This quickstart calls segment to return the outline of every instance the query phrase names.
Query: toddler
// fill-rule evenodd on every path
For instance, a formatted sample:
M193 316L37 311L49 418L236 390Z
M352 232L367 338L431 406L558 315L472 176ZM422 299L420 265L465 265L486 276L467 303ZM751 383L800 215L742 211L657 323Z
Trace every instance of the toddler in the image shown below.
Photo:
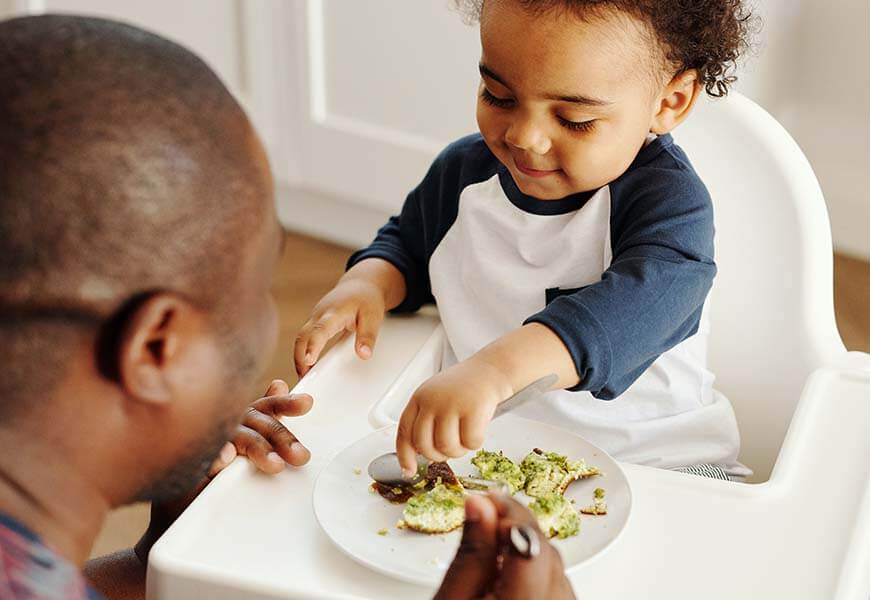
M452 143L437 157L419 186L410 192L399 215L389 219L370 246L354 254L337 286L319 302L296 341L295 364L301 376L315 363L327 340L344 330L355 331L357 355L368 359L386 309L405 313L435 301L448 338L443 370L420 386L404 410L398 428L397 451L406 473L415 470L415 451L435 461L455 457L482 446L486 427L499 403L538 378L556 372L558 387L518 413L574 431L623 461L742 478L749 471L737 462L739 435L730 402L712 388L714 377L705 364L709 325L704 305L715 274L713 209L707 189L669 133L687 118L700 95L724 96L735 78L729 74L746 43L749 16L739 0L482 0L461 7L479 22L482 47L477 117L480 132Z

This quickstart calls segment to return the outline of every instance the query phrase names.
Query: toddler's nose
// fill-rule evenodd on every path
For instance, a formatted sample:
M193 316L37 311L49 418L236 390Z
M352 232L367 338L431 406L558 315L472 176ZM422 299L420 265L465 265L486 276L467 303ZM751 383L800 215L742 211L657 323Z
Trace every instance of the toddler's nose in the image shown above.
M547 154L551 147L551 142L548 135L530 119L518 119L513 121L511 125L506 132L505 137L506 143L517 149L541 155Z

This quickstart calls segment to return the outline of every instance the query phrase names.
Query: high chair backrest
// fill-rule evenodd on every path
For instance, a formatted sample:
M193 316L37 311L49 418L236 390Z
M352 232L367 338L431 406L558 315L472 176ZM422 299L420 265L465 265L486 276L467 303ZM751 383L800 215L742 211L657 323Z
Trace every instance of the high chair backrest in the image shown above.
M710 366L717 376L716 387L730 399L736 411L742 439L741 461L756 471L755 481L767 480L804 384L810 372L846 353L836 327L833 304L832 246L828 216L821 190L808 161L794 140L774 118L747 98L733 92L724 100L701 100L692 115L674 132L675 141L683 148L711 192L716 212L716 260L719 270L709 302L712 327L709 355Z

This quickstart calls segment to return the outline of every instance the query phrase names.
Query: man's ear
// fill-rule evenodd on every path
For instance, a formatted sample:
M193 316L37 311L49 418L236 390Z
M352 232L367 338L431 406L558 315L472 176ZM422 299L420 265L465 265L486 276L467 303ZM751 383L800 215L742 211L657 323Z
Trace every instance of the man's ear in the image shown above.
M195 309L179 297L170 294L160 293L149 297L137 307L126 323L118 348L118 363L119 381L130 397L143 401L159 404L171 402L173 395L171 369L175 366L188 343L193 332L193 320L197 319Z
M657 112L653 117L651 132L659 135L668 133L678 126L690 113L696 101L701 94L701 85L698 78L699 74L694 68L677 74L666 87L659 101Z

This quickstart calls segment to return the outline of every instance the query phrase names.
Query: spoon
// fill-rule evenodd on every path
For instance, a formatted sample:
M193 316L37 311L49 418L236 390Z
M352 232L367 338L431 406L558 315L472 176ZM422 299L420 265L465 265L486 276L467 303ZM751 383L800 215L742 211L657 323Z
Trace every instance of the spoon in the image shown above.
M368 474L375 481L384 485L393 486L414 485L420 482L425 476L430 461L421 455L416 455L418 468L416 474L409 478L403 476L401 467L396 452L391 452L373 459L368 466ZM510 397L499 405L494 412L493 420L517 408L549 391L558 380L558 376L553 373L533 382ZM471 478L461 478L479 485L482 480Z

